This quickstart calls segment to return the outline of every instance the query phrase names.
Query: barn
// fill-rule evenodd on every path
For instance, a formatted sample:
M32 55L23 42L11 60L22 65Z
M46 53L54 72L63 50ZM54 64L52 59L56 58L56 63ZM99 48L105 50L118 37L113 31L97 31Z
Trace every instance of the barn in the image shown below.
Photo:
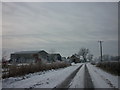
M11 61L17 63L33 63L39 61L49 62L53 62L58 61L56 60L62 61L61 56L59 53L51 54L50 54L43 50L39 51L24 51L16 52L11 54Z
M32 63L36 61L36 55L38 59L39 58L41 60L47 61L48 59L48 53L46 51L42 50L40 51L24 51L16 52L11 54L11 58L12 62L19 63Z

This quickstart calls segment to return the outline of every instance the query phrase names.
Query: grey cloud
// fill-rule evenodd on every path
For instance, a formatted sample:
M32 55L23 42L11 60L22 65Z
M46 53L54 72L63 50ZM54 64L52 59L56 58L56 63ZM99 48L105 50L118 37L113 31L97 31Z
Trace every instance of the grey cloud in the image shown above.
M8 48L9 51L20 50L27 49L25 50L40 49L44 49L48 51L52 48L55 48L57 52L58 51L64 56L68 56L78 51L80 47L86 47L90 48L92 53L96 56L100 55L99 54L99 49L97 41L103 39L101 40L105 40L105 48L104 52L108 53L115 55L117 52L117 37L118 17L118 10L117 3L64 3L41 3L43 2L37 3L32 3L28 2L18 3L20 2L14 3L10 3L4 2L3 5L3 40L4 48ZM114 47L112 51L114 52L109 52L111 47Z

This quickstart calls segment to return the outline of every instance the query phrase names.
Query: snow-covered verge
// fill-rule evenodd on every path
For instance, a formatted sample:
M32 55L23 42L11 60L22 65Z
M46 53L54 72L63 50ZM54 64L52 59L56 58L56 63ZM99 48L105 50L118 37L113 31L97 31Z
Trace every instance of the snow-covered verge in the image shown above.
M106 72L101 69L90 64L87 64L88 69L90 74L95 88L118 88L118 76L113 75Z
M70 63L66 63L65 61L56 61L58 62L46 63L40 62L36 63L28 64L30 65L26 65L22 64L24 65L19 65L19 67L16 63L16 65L12 64L11 66L6 66L6 65L2 68L4 68L2 72L3 72L2 75L3 80L5 78L20 76L23 76L27 74L32 73L43 71L45 71L53 69L57 69L66 67L70 66Z
M59 84L67 78L72 72L78 68L81 64L74 64L74 65L64 68L56 70L51 70L43 72L40 72L32 74L27 75L23 77L15 77L17 78L13 77L5 79L2 80L2 88L53 88Z

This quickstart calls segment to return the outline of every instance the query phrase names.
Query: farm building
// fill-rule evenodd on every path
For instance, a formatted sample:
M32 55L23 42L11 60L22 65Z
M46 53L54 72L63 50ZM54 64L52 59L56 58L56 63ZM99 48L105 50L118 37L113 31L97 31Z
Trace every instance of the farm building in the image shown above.
M17 63L32 63L37 61L35 60L41 60L45 62L52 62L57 60L61 61L61 55L59 54L50 54L43 50L39 51L26 51L16 52L11 54L11 61Z
M48 53L43 50L40 51L24 51L16 52L11 54L11 58L12 62L21 63L28 63L35 62L36 58L36 54L38 57L39 58L42 60L47 60L48 58Z
M71 62L80 63L81 62L78 56L75 54L76 55L72 55L70 58Z
M62 61L62 58L60 54L50 54L48 55L49 57L49 62L55 62L56 60L61 61Z

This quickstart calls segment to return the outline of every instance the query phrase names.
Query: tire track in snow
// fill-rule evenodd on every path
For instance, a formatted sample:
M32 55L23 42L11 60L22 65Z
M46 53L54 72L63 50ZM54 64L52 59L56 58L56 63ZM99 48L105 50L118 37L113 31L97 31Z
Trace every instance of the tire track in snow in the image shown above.
M85 63L85 68L84 81L84 88L90 88L94 89L94 86L90 75L87 67Z
M84 64L81 65L74 71L66 78L63 82L52 89L52 90L56 90L58 88L64 88L68 89L70 86L70 84L73 79L77 73L83 65Z
M72 81L71 81L69 89L70 88L84 88L84 75L85 67L85 63L78 72Z

